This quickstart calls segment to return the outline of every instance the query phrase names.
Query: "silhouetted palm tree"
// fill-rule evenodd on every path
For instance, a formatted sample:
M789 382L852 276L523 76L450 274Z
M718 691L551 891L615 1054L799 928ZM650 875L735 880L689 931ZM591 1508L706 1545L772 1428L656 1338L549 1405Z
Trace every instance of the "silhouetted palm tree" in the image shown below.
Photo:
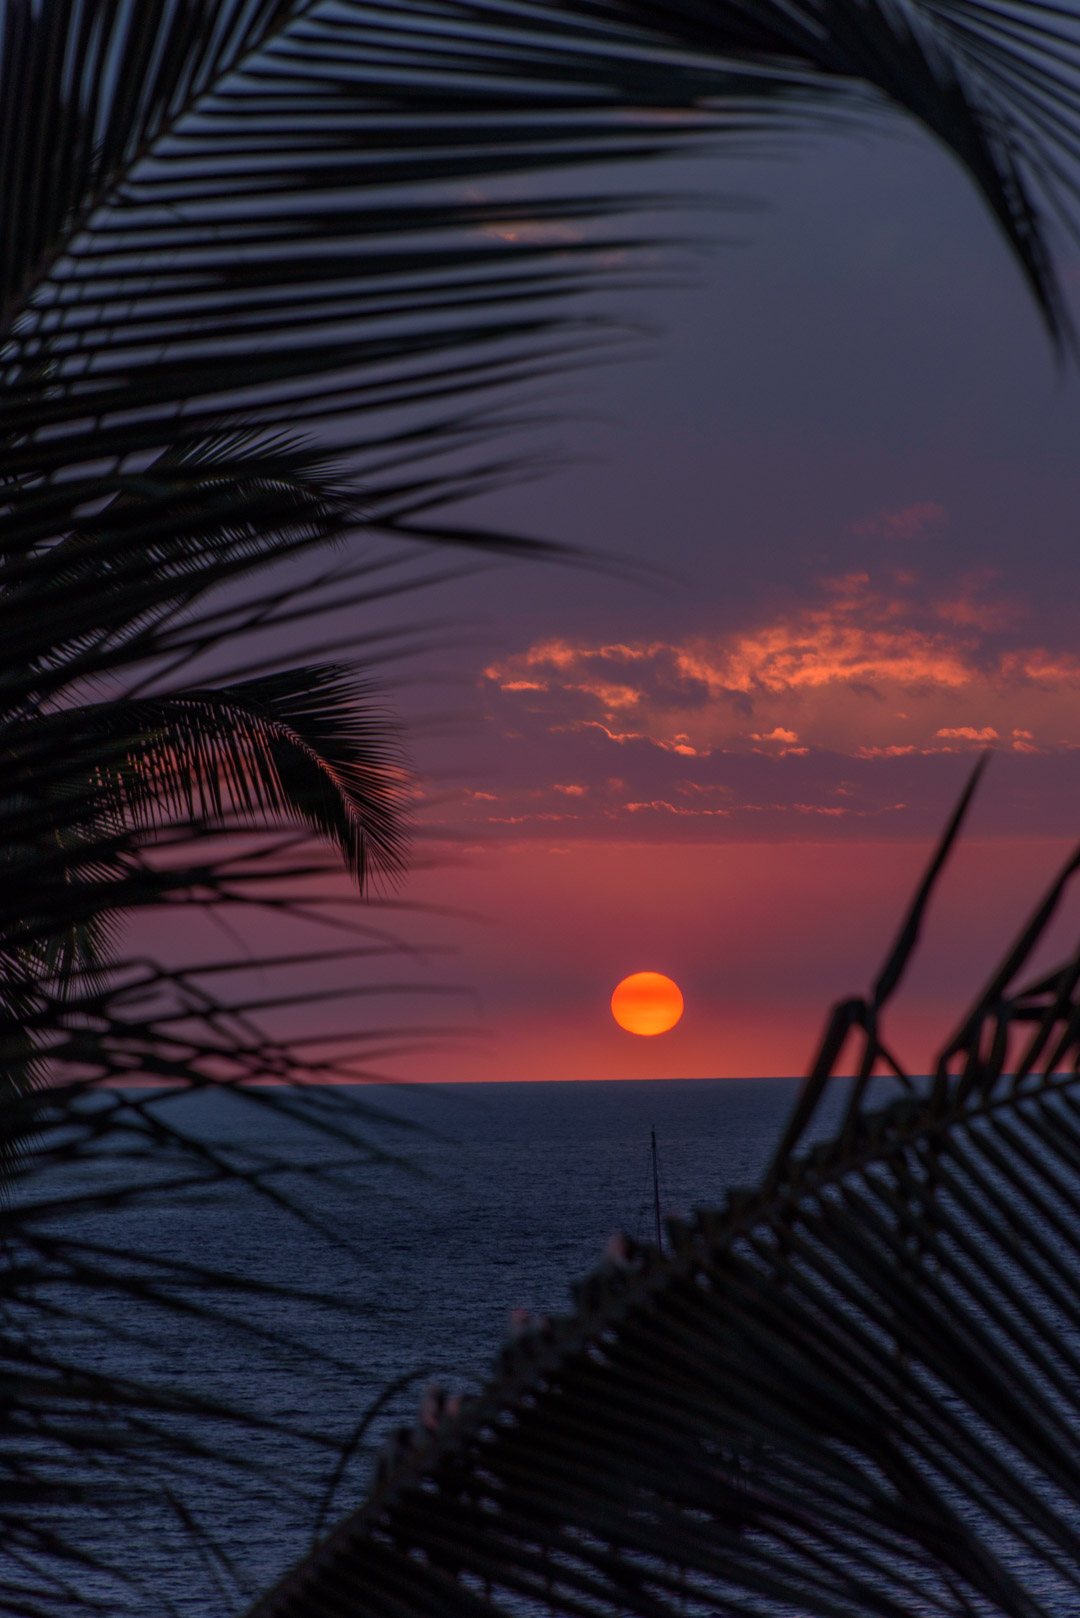
M325 607L362 609L402 591L411 579L381 553L348 551L316 572L312 550L357 536L541 553L559 550L447 520L440 510L521 470L487 446L502 423L492 395L577 360L597 333L563 310L602 273L596 249L618 244L634 278L636 237L610 223L635 202L606 181L552 181L552 170L650 158L706 138L721 150L890 107L921 121L964 165L998 220L1057 345L1071 341L1046 232L1073 210L1075 21L1051 5L823 0L812 5L621 0L406 0L391 7L336 0L0 0L0 860L0 1062L8 1076L0 1137L12 1177L0 1214L0 1362L11 1396L0 1414L0 1605L10 1613L65 1611L92 1597L98 1562L71 1528L71 1509L103 1500L102 1471L140 1446L139 1483L165 1490L187 1522L186 1469L220 1457L176 1425L226 1419L216 1406L71 1365L49 1337L57 1313L91 1316L104 1289L147 1308L198 1307L236 1278L182 1275L161 1255L107 1253L55 1232L59 1215L149 1195L138 1175L99 1194L38 1173L96 1164L133 1146L176 1184L233 1182L238 1169L103 1082L155 1076L186 1086L310 1074L310 1058L253 1026L247 1005L212 994L204 977L110 955L109 918L158 905L258 901L271 875L295 881L307 858L217 847L219 829L298 823L335 844L357 876L401 869L403 770L395 734L370 691L324 650L299 665L280 640ZM248 1104L302 1109L312 1126L360 1146L368 1136L324 1098L259 1092ZM441 1599L474 1603L468 1579L449 1580L429 1545ZM243 1180L270 1195L277 1165L245 1165ZM621 1588L644 1588L625 1559L603 1562Z

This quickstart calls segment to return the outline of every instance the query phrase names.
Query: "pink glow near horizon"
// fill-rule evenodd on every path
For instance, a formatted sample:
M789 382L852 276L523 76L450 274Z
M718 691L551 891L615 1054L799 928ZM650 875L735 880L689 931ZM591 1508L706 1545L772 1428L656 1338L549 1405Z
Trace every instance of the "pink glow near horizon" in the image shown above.
M798 1075L805 1072L833 1001L866 990L892 939L930 849L924 844L582 844L561 848L530 841L472 853L468 864L430 870L416 887L417 898L493 916L490 924L465 922L447 929L459 951L453 976L482 986L482 1038L394 1065L396 1074L411 1081L627 1079ZM958 850L931 915L923 945L888 1020L890 1035L913 1072L926 1072L936 1047L953 1027L1068 851L1067 844L1049 842L971 843ZM607 1002L619 978L639 969L672 976L685 994L685 1016L669 1033L644 1041L617 1028ZM1080 919L1080 895L1067 904L1039 961L1064 951Z

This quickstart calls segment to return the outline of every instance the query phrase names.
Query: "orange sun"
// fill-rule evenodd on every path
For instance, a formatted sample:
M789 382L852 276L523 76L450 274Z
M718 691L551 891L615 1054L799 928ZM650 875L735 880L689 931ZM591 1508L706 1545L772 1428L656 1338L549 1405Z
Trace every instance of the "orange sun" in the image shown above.
M612 994L611 1009L613 1017L622 1028L637 1035L658 1035L671 1029L681 1018L684 1007L683 996L673 980L657 972L638 972L627 977L619 983Z

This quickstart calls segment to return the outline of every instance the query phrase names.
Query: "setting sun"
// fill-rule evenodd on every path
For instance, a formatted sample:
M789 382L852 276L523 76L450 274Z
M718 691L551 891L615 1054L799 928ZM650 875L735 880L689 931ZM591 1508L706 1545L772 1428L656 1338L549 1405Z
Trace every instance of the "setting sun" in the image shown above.
M683 997L677 985L665 975L654 972L638 972L627 977L618 984L611 997L612 1015L621 1028L638 1035L658 1035L671 1029L681 1018L684 1007Z

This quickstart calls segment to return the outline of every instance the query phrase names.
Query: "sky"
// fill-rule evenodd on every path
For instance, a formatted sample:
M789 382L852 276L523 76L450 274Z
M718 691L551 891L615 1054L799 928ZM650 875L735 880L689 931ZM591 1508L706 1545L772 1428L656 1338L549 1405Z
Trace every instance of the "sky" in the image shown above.
M896 121L822 140L776 162L699 159L651 169L647 181L722 199L659 224L701 238L680 285L600 300L648 329L616 363L591 367L545 389L547 424L522 433L516 447L563 457L550 474L474 504L468 515L581 547L603 565L505 564L434 592L425 606L453 632L396 676L425 790L416 870L393 922L406 940L448 950L416 968L423 983L461 986L416 1015L470 1029L435 1052L397 1060L401 1078L578 1079L799 1074L806 1069L831 1002L868 986L938 832L981 750L995 757L890 1027L906 1059L921 1072L1080 830L1080 546L1080 385L1056 361L1005 247L961 172L930 139ZM687 1009L676 1030L647 1040L618 1029L607 1007L614 984L634 970L664 971L682 986ZM1054 944L1065 948L1079 911L1064 914ZM1070 290L1080 281L1080 259L1061 264Z

